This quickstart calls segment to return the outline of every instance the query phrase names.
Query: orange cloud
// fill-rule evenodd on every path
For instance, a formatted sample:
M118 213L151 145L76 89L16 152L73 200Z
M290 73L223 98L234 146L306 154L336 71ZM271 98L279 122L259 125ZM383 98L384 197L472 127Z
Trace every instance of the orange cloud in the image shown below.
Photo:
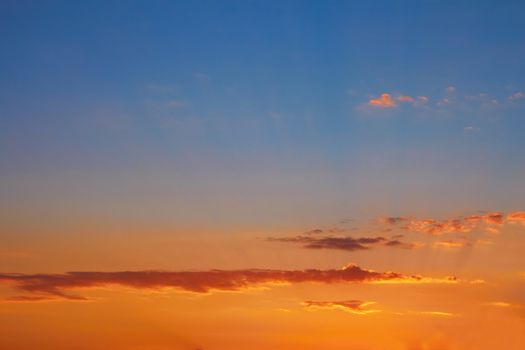
M520 223L524 225L525 225L525 211L520 211L516 212L513 212L508 214L507 217L507 221L511 223Z
M388 108L396 107L400 103L412 103L413 106L417 106L425 104L428 102L428 97L424 96L419 96L415 98L411 96L403 95L394 98L390 93L382 93L379 98L372 98L368 101L368 105L370 106Z
M402 102L414 102L414 98L410 96L399 96L397 99L397 101Z
M481 215L474 215L465 217L464 220L467 222L472 222L476 223L479 222L483 222L488 224L492 224L499 225L504 223L504 217L503 213L497 212L491 212L493 213L489 213Z
M421 311L416 313L423 315L433 316L444 317L451 317L456 315L454 314L449 312L437 311Z
M233 270L187 271L176 272L158 271L88 272L70 272L62 274L0 274L0 282L11 284L15 289L29 294L12 298L25 301L40 300L45 297L51 299L86 300L83 296L69 294L70 290L83 288L104 287L114 285L123 286L138 289L154 289L171 288L198 293L206 293L213 290L236 291L259 285L269 284L322 283L328 284L343 283L376 283L380 282L399 283L441 283L442 280L428 278L417 275L406 275L394 272L380 272L364 269L356 265L348 265L341 269L320 270L316 269L296 270L277 270L255 269ZM446 281L455 281L454 277L448 277Z
M366 309L366 307L370 305L375 304L375 302L355 300L348 300L346 301L337 301L333 302L329 301L308 301L302 302L306 307L312 309L325 309L340 310L351 313L356 314L363 315L373 313L381 312L383 310L373 309Z
M446 240L442 241L438 241L433 243L434 248L435 247L446 248L461 248L465 246L466 242L462 241L450 240Z
M496 227L502 225L506 222L504 214L499 212L491 212L489 213L441 220L431 219L423 219L400 217L390 217L380 218L378 221L385 225L392 226L403 224L400 228L407 231L426 233L432 235L440 235L450 233L468 233L483 225L487 231L497 233ZM507 221L516 221L520 220L520 211L507 216ZM525 223L525 212L523 216Z
M387 93L383 93L379 98L375 99L373 98L369 100L368 104L371 106L383 107L388 108L395 107L396 103L392 98L391 94Z
M412 219L405 225L401 228L413 232L421 232L433 235L439 235L447 233L468 232L472 231L470 225L465 225L462 221L458 219L446 220L422 219Z

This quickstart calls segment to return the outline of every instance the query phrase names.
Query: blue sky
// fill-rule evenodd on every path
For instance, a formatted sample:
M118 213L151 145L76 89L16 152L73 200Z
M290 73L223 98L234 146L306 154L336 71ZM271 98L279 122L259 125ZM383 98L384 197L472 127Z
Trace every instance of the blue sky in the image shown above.
M78 203L78 209L108 212L107 203L118 212L145 212L150 220L158 219L156 210L138 206L131 210L117 208L140 197L153 208L179 202L164 216L177 218L190 207L205 208L211 197L214 204L205 212L216 212L225 198L238 196L238 211L272 213L254 221L265 222L298 206L326 220L379 205L378 211L395 210L399 206L415 206L426 198L435 207L448 202L456 210L474 206L485 209L517 206L524 193L518 186L525 173L523 163L525 99L519 94L525 91L523 3L487 1L151 1L89 1L4 1L0 7L0 128L0 163L2 167L2 194L13 203L48 210L43 203L50 200L63 210L70 210L69 203ZM423 107L401 102L393 108L371 108L368 102L386 92L394 96L424 96L429 100ZM282 204L266 204L267 195ZM305 216L294 212L289 217Z

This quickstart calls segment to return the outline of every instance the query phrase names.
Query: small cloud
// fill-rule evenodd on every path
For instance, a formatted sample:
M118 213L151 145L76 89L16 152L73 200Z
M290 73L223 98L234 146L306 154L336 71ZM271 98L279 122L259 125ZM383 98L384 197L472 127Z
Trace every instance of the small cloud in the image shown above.
M345 301L337 301L333 302L329 301L306 301L302 303L309 309L324 309L339 310L347 312L354 314L363 315L380 312L383 310L373 309L367 309L368 306L375 304L375 302L368 301L354 300L349 300Z
M508 100L512 102L520 100L525 98L525 93L523 92L517 92L508 97Z
M468 126L463 129L463 130L468 133L474 133L480 131L480 128L476 126Z
M422 105L427 104L429 100L429 98L425 96L418 96L416 102L417 104Z
M368 101L368 105L370 106L387 108L391 108L396 106L396 103L392 98L391 94L387 93L383 93L379 98L373 98Z
M519 223L523 225L525 225L525 211L516 211L518 212L513 212L508 214L507 217L507 221L514 224Z
M491 302L485 303L485 305L499 307L504 307L502 308L510 307L511 305L510 303L499 301L494 301L496 302Z
M477 280L473 280L468 283L472 284L485 284L486 282L485 280L481 279L475 279Z
M452 86L450 86L446 88L445 91L446 94L453 94L457 91L456 87Z
M438 106L444 106L450 104L450 100L448 98L444 98L440 100L437 103Z
M423 315L433 316L442 317L451 317L456 315L454 314L449 312L437 311L421 311L416 313Z
M383 217L385 218L380 218L379 221L380 223L388 225L394 225L408 220L408 218L404 217Z
M456 248L460 248L464 247L466 243L465 241L449 240L444 240L442 241L438 241L433 243L433 246L437 248L445 248L450 249L450 248L454 249Z
M389 93L382 93L379 98L373 98L369 99L368 104L369 108L370 107L391 108L396 107L400 104L407 103L411 104L414 107L425 105L429 101L428 97L424 96L419 96L415 98L411 96L405 95L401 95L394 97Z
M457 100L456 93L456 87L452 86L448 86L450 87L445 88L444 97L437 102L436 105L440 107L448 106Z
M324 230L322 229L314 229L310 230L306 232L305 233L305 234L310 235L319 235L324 233Z
M414 102L414 98L410 96L399 96L397 99L397 101L402 102Z

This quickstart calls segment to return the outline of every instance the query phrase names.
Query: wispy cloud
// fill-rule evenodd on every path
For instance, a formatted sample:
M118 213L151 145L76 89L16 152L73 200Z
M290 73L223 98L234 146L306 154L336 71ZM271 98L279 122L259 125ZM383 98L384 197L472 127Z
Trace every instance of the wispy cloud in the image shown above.
M269 241L276 242L294 243L299 244L304 248L313 249L332 249L349 251L368 250L375 246L398 247L396 248L412 249L417 246L414 244L403 242L398 239L392 239L380 236L374 237L365 237L355 238L348 236L344 236L340 237L336 236L316 237L308 236L297 236L295 237L274 237L268 238Z
M489 302L485 303L485 305L490 306L492 306L506 308L511 306L511 304L507 302L497 301L493 301L495 302Z
M523 99L525 99L525 93L523 92L517 92L511 95L507 98L510 102L514 102Z
M380 312L383 310L375 309L368 309L367 307L376 303L371 301L351 300L347 300L345 301L307 301L303 302L304 306L309 309L320 309L339 310L347 312L354 314L363 315Z
M440 235L450 233L467 233L472 231L477 228L484 228L489 231L494 232L498 226L503 225L506 221L521 220L519 212L509 214L506 220L504 213L499 212L486 213L449 219L444 219L440 220L427 218L423 219L404 217L387 217L378 219L383 224L389 226L394 226L399 225L399 228L407 231L425 233L432 235Z
M460 94L455 86L449 86L444 89L442 93L431 98L424 95L414 96L384 92L379 95L372 96L358 106L358 109L363 111L384 110L394 110L403 105L407 105L413 107L425 107L425 112L447 113L452 110L461 111L477 111L492 110L495 108L503 108L515 105L520 101L525 99L525 92L521 91L516 92L508 96L503 96L497 97L492 94L485 92L464 93ZM467 127L464 131L473 131Z
M443 281L456 282L455 277L447 277L443 279L436 279L415 275L406 275L395 272L379 272L362 268L356 265L350 264L341 269L321 270L317 269L295 270L278 270L256 269L231 270L189 271L172 272L164 271L133 271L111 272L70 272L62 274L0 274L0 282L11 285L17 290L26 294L14 297L10 300L29 301L41 301L45 299L86 300L84 296L70 294L70 290L118 285L138 289L153 289L174 288L179 290L197 293L206 293L214 290L225 291L237 291L260 285L305 283L322 283L326 284L345 283L379 283L383 282L394 283L443 283Z
M417 314L430 316L445 317L450 317L457 316L453 313L441 311L420 311L415 313L417 313Z
M470 133L474 133L480 131L480 128L477 126L467 126L462 129L466 132Z

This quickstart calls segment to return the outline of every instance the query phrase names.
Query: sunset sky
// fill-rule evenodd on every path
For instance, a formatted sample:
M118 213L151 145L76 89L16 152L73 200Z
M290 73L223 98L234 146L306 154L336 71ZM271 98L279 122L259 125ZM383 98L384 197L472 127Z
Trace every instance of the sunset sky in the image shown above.
M512 0L328 1L251 0L167 1L56 1L0 0L0 350L467 350L525 350L525 2Z

